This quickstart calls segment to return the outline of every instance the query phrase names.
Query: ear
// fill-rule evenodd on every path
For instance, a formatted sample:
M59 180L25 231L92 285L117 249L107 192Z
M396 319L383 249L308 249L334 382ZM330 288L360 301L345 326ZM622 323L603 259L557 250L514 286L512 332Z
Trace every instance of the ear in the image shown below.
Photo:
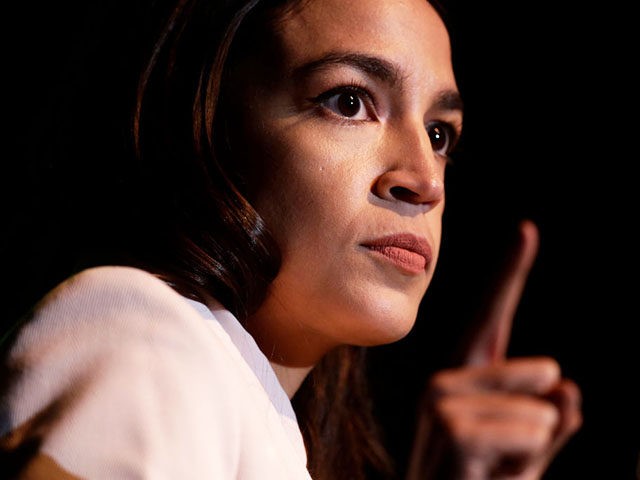
M517 239L507 257L504 266L478 315L475 326L463 349L462 356L463 363L467 365L486 365L499 362L505 358L511 333L513 320L525 286L527 278L537 255L539 244L539 233L536 225L531 220L523 220L519 226Z

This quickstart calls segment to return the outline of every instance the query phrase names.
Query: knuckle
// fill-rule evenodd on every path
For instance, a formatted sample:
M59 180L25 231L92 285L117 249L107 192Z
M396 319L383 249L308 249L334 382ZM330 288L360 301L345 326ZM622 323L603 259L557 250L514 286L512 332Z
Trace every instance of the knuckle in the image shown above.
M541 377L549 383L553 383L559 380L561 375L561 369L559 363L554 358L548 357L541 357L539 360L539 369Z
M538 410L537 415L540 420L542 424L552 427L558 424L560 415L558 409L553 405L547 402L540 402L537 408Z
M434 401L444 396L448 393L450 389L452 372L449 370L443 370L435 373L429 380L428 385L428 389L432 398Z
M551 440L552 435L552 431L550 427L546 425L539 423L532 423L528 425L527 432L531 445L534 450L539 451L544 450L549 444Z

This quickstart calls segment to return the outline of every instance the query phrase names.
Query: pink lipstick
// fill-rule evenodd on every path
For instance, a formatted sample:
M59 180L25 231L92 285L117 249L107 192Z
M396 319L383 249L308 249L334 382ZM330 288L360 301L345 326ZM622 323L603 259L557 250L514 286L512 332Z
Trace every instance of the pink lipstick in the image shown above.
M408 273L417 274L425 271L432 259L432 253L431 248L426 239L407 233L401 233L387 236L363 243L363 246L394 264L402 270Z

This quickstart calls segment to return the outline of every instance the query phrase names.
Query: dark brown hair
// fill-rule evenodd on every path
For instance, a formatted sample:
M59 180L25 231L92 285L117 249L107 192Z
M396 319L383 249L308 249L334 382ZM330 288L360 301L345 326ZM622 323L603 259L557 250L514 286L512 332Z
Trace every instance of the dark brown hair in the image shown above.
M210 292L239 318L244 318L261 303L267 286L275 276L279 267L279 253L262 220L238 190L229 158L225 158L225 134L218 134L217 124L223 116L219 111L224 68L233 38L243 19L259 2L179 0L153 48L150 60L141 77L133 125L135 147L151 201L159 206L147 205L146 211L156 212L156 225L173 225L171 232L160 229L158 237L160 248L142 253L143 261L163 273L181 290L197 297L200 291Z
M135 146L154 207L164 217L155 223L173 227L157 232L155 248L146 247L141 257L146 267L164 275L181 292L195 298L203 291L213 295L242 321L259 306L280 265L279 252L263 221L247 200L238 162L230 150L229 112L224 110L228 95L228 73L235 62L255 49L256 37L270 29L286 8L299 7L300 1L221 0L217 1L179 0L176 5L166 7L167 22L160 30L148 64L141 76L133 125ZM315 479L365 479L375 471L380 477L391 476L391 462L381 444L367 391L365 348L341 347L328 354L307 378L293 400L308 451L310 472Z

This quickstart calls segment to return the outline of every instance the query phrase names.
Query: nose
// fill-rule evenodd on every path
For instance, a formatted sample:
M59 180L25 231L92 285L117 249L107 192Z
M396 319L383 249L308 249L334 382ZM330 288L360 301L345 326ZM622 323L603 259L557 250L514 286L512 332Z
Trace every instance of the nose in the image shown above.
M427 132L420 121L420 127L405 128L389 134L382 152L386 169L376 180L372 189L372 193L381 199L409 204L425 206L430 210L444 200L444 173L446 160L434 152Z

